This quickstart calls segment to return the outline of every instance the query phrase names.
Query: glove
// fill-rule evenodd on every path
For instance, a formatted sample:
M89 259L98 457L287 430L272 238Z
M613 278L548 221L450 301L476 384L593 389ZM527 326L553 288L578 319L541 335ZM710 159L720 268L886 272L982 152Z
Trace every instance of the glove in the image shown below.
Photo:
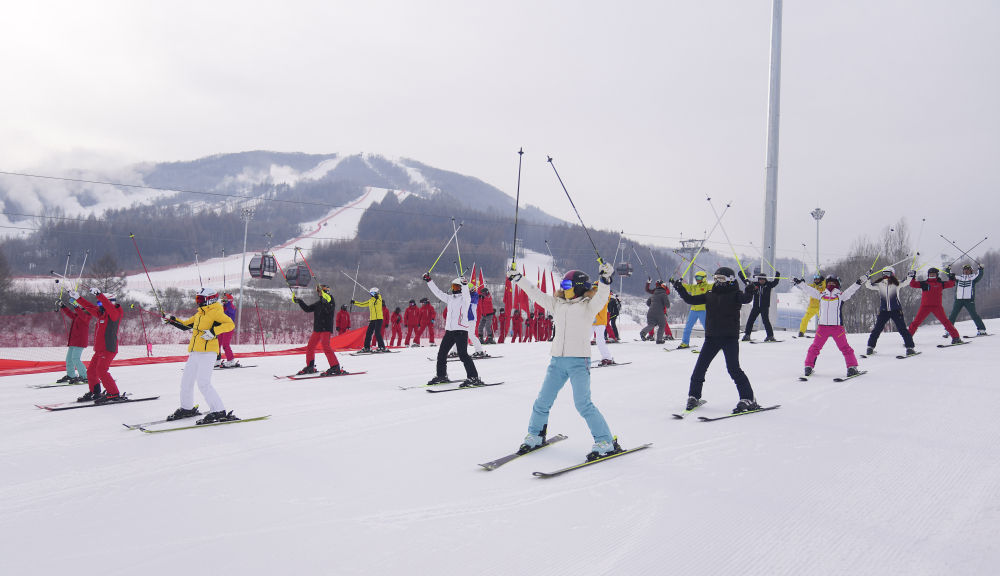
M916 275L916 271L914 270L910 270L907 276L912 279L914 279Z
M951 275L951 266L949 265L950 266L946 266L944 270L946 274Z
M65 307L65 304L61 301L63 300L57 300L55 304L56 304L57 308L59 308L60 309Z
M680 290L682 286L682 282L679 280L674 279L671 283L675 290Z
M609 278L613 275L614 271L614 267L611 263L603 262L599 268L600 275L605 276Z
M803 282L805 280L803 279L795 277L794 277L793 276L792 281L794 285L797 285Z
M746 282L746 277L742 269L737 273L737 274L739 278L745 282Z
M513 268L507 270L506 277L515 283L519 281L522 277L522 273Z
M776 279L777 277L781 277L781 273L779 271L775 271L775 275Z
M94 287L91 287L90 290L89 290L92 295L97 296L101 294L101 292L98 288Z
M205 340L208 341L215 339L216 335L210 331L212 330L204 330L200 337Z
M295 293L293 291L291 294L291 300L294 302L296 302L297 298Z
M78 291L73 290L68 292L71 298L75 300L79 299L80 295Z
M468 285L468 281L464 276L460 276L460 281L462 285Z
M356 303L356 301L352 299L351 301L350 299L350 304L353 305L357 304Z
M863 274L857 279L857 284L862 284L868 280L870 276L867 274Z
M652 281L651 277L647 277L647 284L650 284Z
M426 282L431 282L431 278L432 280L430 273L425 273L422 277L422 279Z

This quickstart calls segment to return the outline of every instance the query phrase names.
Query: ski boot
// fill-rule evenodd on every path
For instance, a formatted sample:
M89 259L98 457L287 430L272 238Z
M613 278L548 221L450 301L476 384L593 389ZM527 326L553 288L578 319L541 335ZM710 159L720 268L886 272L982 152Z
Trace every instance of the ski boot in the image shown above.
M734 409L732 413L737 414L761 409L759 405L754 399L741 399L738 403Z
M95 399L93 403L99 405L111 403L123 402L128 400L124 393L113 394L105 392L101 397Z
M445 375L441 376L436 376L431 379L426 385L434 385L445 384L450 381L446 373Z
M388 352L388 350L385 346L381 346L376 349L377 354L378 353L383 353Z
M744 337L740 340L746 342L751 341L751 338L749 334L747 334L743 336Z
M76 377L71 380L72 385L73 384L88 384L88 380L86 378L80 377Z
M692 396L689 396L687 400L686 410L692 410L698 407L701 403L700 399Z
M309 362L303 369L299 371L296 375L312 374L317 372L314 362Z
M916 355L917 353L914 348L906 348L906 352L905 355L908 356Z
M951 335L946 332L943 335L942 333L942 338L949 338L950 336Z
M597 442L593 445L592 450L586 457L588 461L592 461L609 456L610 455L624 451L620 446L616 437L614 437L612 442L603 441Z
M420 344L416 343L415 343L408 345L411 347L417 348L415 347L420 347Z
M809 366L805 366L804 370L804 374L807 378L813 374L813 367Z
M798 333L798 337L801 338L805 336L804 332L800 331Z
M343 374L346 374L346 372L342 370L339 364L337 364L332 366L323 373L326 376L335 376Z
M690 345L682 342L680 345L678 345L677 349L685 349L690 348Z
M173 421L195 416L202 414L198 409L198 405L190 409L179 408L165 419L168 421Z
M965 342L959 337L953 337L951 343L952 345L959 344L964 344Z
M979 336L986 336L988 335L985 329L981 330L978 330L976 335Z
M222 366L224 368L233 368L240 367L240 365L239 361L234 359L235 360L229 360L223 361Z
M874 354L875 352L875 348L870 346L868 346L865 354L869 356Z
M767 342L777 342L777 340L776 338L772 336L767 336L764 341Z
M669 341L674 341L675 339L675 337L671 336L667 336L665 339Z
M55 381L55 383L59 384L66 383L72 383L75 379L75 378L68 375L68 374L63 377Z
M478 376L474 376L468 378L460 384L460 388L475 387L481 386L485 384Z
M104 397L104 392L100 391L95 392L93 391L89 391L77 399L77 402L93 402L100 398Z
M540 447L546 443L547 425L546 423L540 433L536 435L529 432L526 436L522 444L517 451L518 454L525 454Z
M362 353L372 353L372 350L370 346L365 346L359 351Z
M610 366L615 364L614 360L612 359L602 359L599 364L599 366Z
M654 342L658 345L660 345L664 344L665 340L666 339L659 339Z
M231 421L239 420L239 418L233 415L231 411L227 412L223 409L222 411L210 412L202 419L197 421L196 424L200 425Z
M856 366L852 366L847 368L847 377L849 378L855 376L859 376L860 372Z

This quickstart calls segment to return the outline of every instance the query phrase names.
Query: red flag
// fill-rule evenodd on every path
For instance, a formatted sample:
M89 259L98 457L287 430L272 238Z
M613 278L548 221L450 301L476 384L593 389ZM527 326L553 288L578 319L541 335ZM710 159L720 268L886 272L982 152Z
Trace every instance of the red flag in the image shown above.
M547 293L547 290L546 277L543 272L541 279L541 290L543 293Z
M482 268L480 268L479 271L479 282L478 284L480 287L485 286L484 278L483 277Z
M503 303L504 307L509 315L512 311L511 307L512 303L513 292L511 280L507 277L505 284L505 288L503 298Z
M554 276L552 271L550 271L551 284L554 295L557 285L554 279Z

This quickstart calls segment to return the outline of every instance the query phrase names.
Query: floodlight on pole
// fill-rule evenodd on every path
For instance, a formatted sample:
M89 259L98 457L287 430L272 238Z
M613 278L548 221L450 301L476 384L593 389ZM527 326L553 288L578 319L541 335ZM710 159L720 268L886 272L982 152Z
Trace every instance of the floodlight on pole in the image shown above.
M825 214L825 211L818 207L809 214L816 220L816 259L817 273L819 270L819 223Z

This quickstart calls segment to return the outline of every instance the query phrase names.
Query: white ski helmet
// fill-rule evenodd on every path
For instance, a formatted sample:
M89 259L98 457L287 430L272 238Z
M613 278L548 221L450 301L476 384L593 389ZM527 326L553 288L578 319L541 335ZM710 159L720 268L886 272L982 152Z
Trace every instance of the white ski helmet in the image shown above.
M195 299L198 306L206 306L218 302L218 291L210 288L202 288L196 296Z
M375 296L378 294L379 294L379 289L376 287L372 287L369 291L370 295Z
M893 268L889 266L888 266L884 268L883 267L882 274L887 277L896 275Z

